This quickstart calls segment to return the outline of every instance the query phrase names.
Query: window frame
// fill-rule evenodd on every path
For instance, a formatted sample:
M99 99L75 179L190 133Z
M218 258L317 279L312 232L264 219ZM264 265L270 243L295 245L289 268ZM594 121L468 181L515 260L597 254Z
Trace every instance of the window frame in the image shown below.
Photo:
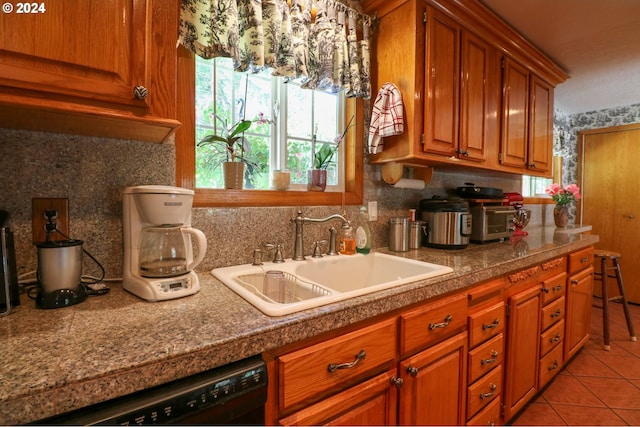
M182 125L175 133L176 161L176 186L195 190L194 207L306 206L323 205L362 205L363 195L364 145L364 129L360 126L355 126L353 131L347 133L344 142L344 192L329 192L260 190L202 189L195 188L195 55L182 46L178 46L178 74L176 116ZM364 104L363 99L346 99L345 117L355 116L355 123L364 123Z

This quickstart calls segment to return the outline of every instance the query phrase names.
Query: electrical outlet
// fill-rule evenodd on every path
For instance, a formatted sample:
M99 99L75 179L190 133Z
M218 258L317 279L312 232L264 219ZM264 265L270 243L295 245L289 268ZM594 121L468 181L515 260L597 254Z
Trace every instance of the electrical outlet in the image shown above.
M64 234L54 232L50 234L51 240L64 240L69 234L68 198L32 198L32 223L33 243L43 242L46 241L46 226L48 219L45 211L52 210L56 212L56 216L54 220L57 230Z

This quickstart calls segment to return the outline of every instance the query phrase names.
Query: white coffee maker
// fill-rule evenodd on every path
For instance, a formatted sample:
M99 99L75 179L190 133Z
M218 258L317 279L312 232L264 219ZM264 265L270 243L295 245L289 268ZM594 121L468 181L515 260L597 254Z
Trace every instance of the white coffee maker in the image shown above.
M206 238L203 232L191 227L191 213L194 191L182 188L168 186L147 185L125 188L123 195L123 220L124 262L123 285L124 289L148 301L158 301L177 298L197 293L200 288L198 276L193 270L204 258L207 246ZM195 244L197 252L194 259L192 240Z

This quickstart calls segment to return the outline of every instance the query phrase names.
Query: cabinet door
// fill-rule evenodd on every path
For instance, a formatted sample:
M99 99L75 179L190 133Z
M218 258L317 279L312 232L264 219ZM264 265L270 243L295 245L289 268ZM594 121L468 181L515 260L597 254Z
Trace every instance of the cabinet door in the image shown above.
M458 146L459 102L460 44L460 27L456 22L437 12L431 8L427 8L426 51L425 78L425 105L424 114L425 134L424 151L449 156L455 155Z
M503 65L503 97L501 151L500 162L504 165L524 169L527 161L528 116L529 106L529 74L528 70L506 56Z
M495 48L468 31L462 31L461 46L461 82L460 105L460 129L458 155L461 159L484 162L487 158L488 150L493 149L497 152L497 109L500 94L495 88L493 84L497 71L492 67L497 62Z
M530 109L527 168L534 172L543 174L551 171L553 136L553 117L554 91L553 87L534 75L531 75L530 86Z
M391 383L395 376L395 370L388 371L358 385L306 408L280 420L280 425L324 425L328 424L335 425L397 425L397 387Z
M537 393L537 376L539 360L538 351L540 332L541 293L539 284L534 285L510 297L508 301L509 306L507 328L507 341L504 398L505 411L504 415L506 422L525 405Z
M565 322L566 326L565 340L564 359L567 360L575 354L589 338L592 307L593 279L593 266L569 278L567 286L568 291L567 295L566 318Z
M146 66L148 39L147 14L150 9L146 0L111 0L107 2L92 0L49 0L39 3L47 9L42 13L34 14L0 13L0 85L96 101L98 100L146 109L146 101L134 98L134 87L139 86L148 87Z
M400 390L399 403L399 421L401 425L464 425L465 420L464 416L466 403L466 373L467 333L463 332L412 357L406 359L400 363L400 376L405 381Z

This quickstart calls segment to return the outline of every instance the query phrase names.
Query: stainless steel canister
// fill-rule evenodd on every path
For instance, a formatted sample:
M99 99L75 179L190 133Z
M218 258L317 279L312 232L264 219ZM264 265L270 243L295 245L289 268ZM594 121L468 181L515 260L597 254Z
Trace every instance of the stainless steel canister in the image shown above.
M409 217L395 217L390 219L389 226L389 248L391 251L404 252L409 250Z
M423 229L425 225L424 221L411 221L409 224L410 231L409 232L409 249L419 249L422 245Z

